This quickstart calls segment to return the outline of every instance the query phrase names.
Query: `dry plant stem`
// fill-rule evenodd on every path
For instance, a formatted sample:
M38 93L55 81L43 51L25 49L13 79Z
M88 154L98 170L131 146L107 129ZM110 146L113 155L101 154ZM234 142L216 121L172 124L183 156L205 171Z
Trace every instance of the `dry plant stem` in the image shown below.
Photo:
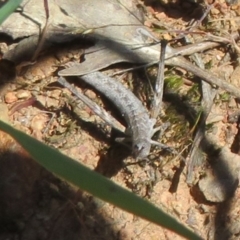
M49 13L48 0L44 0L44 7L46 16L46 20L42 33L38 36L40 36L38 44L33 56L31 60L31 62L34 62L37 58L39 54L42 49L43 45L45 41L45 37L47 32L48 27Z
M235 50L238 56L240 55L240 49L235 40L232 36L231 34L230 36L232 40L232 43L233 47Z
M193 44L190 46L185 46L180 49L175 49L173 50L173 54L169 54L166 58L165 64L168 65L176 67L180 67L190 72L199 77L203 80L214 86L216 85L217 86L234 95L235 97L240 98L240 91L233 85L219 78L213 74L196 66L179 55L189 55L195 53L199 51L203 51L207 49L211 46L211 47L218 46L223 42L219 43L219 42L211 42L207 44L202 43L198 44ZM226 39L226 42L233 42L230 40L237 39L239 36L239 34L234 34L230 36L233 39ZM173 57L173 56L177 56L178 57Z
M172 58L173 56L177 56L182 55L180 56L191 55L200 51L204 51L221 45L222 44L231 43L233 38L235 40L239 38L239 34L237 32L230 35L230 39L213 35L209 33L202 32L202 33L203 34L207 36L205 37L211 41L205 41L203 42L190 44L186 46L180 47L173 49L172 47L171 51L167 52L166 56L166 60L168 58ZM153 39L158 45L159 41L158 39L157 39L151 34L144 29L143 28L139 28L135 31L142 33L141 34ZM200 20L202 21L206 16L211 9L212 9L213 5L210 5L207 11ZM193 33L189 31L189 30L182 33L185 33L191 34ZM193 26L190 28L194 28L197 26ZM166 32L170 32L172 31L168 31ZM201 34L201 33L197 33L200 34Z
M151 115L152 118L156 119L160 112L162 105L163 90L164 82L164 63L165 53L167 42L168 41L162 40L161 43L161 48L160 59L159 64L157 77L155 87L154 97L153 99Z
M184 58L179 56L179 57L172 58L167 60L166 64L172 65L170 66L180 67L190 72L199 77L204 81L205 81L213 86L217 86L234 95L235 97L240 98L240 91L233 85L219 78L210 72L196 66ZM222 43L227 43L232 42L234 38L235 39L239 38L239 33L235 33L231 35L231 40L222 38L221 39L217 38L216 40L219 39L220 41L223 40L222 42L212 42L212 47L214 47L218 46ZM201 46L201 44L192 44L191 47L192 54L198 52L193 50L202 50L206 50L206 47L211 46L211 43L206 45ZM186 53L185 49L183 49L184 51L182 52ZM210 37L215 37L211 35Z
M206 82L202 81L201 80L202 90L202 99L201 103L203 111L200 120L198 128L196 133L194 139L192 146L190 150L188 160L186 164L187 168L187 183L191 185L193 184L194 178L194 167L198 164L199 160L197 159L202 156L198 156L200 150L199 149L200 144L205 134L205 123L208 116L211 110L215 96L216 96L217 90L212 88L211 85ZM196 63L200 68L204 69L204 65L202 61L199 57L198 54L194 54L194 58Z
M194 27L194 28L200 26L202 22L207 16L212 9L215 5L215 3L212 4L207 6L207 8L200 19L197 21L197 25L195 26Z
M78 98L88 106L93 112L101 118L108 124L112 127L116 129L121 132L125 132L125 127L123 126L110 115L102 108L83 94L82 93L77 91L75 87L68 83L65 78L61 77L58 80L58 81L61 85L65 87L71 92Z
M239 35L238 33L234 33L230 35L230 38L227 38L215 36L211 34L207 34L206 36L208 40L209 41L204 41L202 42L189 44L185 46L179 47L171 50L173 51L168 54L166 54L166 59L173 58L171 57L178 56L182 56L191 55L198 52L203 52L209 49L210 49L226 44L232 43L232 39L236 39L235 40L239 39Z
M51 118L48 123L46 127L43 132L43 136L44 135L48 132L51 125L52 125L53 121L56 116L56 113L47 111L40 111L48 114L51 114L52 115Z
M46 19L48 20L49 18L49 11L48 0L44 0L44 7L46 15Z
M228 92L237 98L240 98L240 90L230 83L229 83L224 80L223 80L210 72L202 69L196 66L184 58L185 57L177 56L179 57L174 57L170 58L170 57L165 58L165 65L169 65L170 66L183 68L183 69L192 73L213 86L215 86L219 87ZM139 67L131 68L128 69L123 71L116 72L114 75L120 74L125 72L134 70L139 69L144 67L148 67L158 63L159 62L152 62L154 63L147 64ZM170 55L173 57L174 53ZM191 51L193 50L192 48Z
M31 98L24 100L20 102L15 103L10 109L10 113L9 114L10 116L14 114L15 112L21 110L19 109L25 108L29 106L32 106L35 102L36 104L37 99L35 97L31 97Z
M230 83L226 82L226 81L219 78L213 74L208 71L202 69L196 66L182 57L177 57L170 59L165 62L168 65L176 67L180 67L190 72L199 77L203 80L207 82L213 86L216 86L221 88L238 98L240 98L240 90L235 86Z
M203 52L209 49L217 47L223 44L230 43L233 41L226 38L222 38L216 37L212 35L208 35L209 38L213 40L209 41L205 41L203 42L190 44L186 46L180 47L173 49L168 53L169 52L166 52L165 61L166 64L166 60L169 60L174 57L189 55L191 55L197 52ZM149 67L153 65L153 64L157 64L160 62L158 61L150 63L138 67L130 68L120 71L116 72L110 76L114 76L126 72L143 68L144 67ZM235 33L231 35L231 38L236 39L240 38L238 33ZM167 61L168 64L169 61Z

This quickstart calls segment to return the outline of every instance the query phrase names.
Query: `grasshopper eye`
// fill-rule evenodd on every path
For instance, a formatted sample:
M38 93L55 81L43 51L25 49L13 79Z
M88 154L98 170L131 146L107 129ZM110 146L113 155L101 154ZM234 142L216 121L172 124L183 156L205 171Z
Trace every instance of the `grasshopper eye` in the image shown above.
M134 157L138 157L140 154L140 152L145 148L142 146L140 146L136 144L133 146L133 151L132 152Z

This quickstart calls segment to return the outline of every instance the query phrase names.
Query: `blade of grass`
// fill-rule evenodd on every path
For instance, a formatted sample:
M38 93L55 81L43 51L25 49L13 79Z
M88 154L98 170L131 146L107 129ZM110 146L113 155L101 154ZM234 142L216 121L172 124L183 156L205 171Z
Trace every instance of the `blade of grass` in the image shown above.
M23 0L8 0L0 9L0 25L2 24L5 19L6 21L6 19L11 13L15 11L18 6L19 6L22 1Z
M99 174L89 169L83 165L53 149L33 138L1 121L0 122L0 129L6 132L16 139L28 152L36 161L50 171L71 182L80 188L107 202L111 203L127 211L159 225L169 229L188 239L199 240L202 239L187 228L182 225L177 221L150 203L127 190L119 186L113 182Z

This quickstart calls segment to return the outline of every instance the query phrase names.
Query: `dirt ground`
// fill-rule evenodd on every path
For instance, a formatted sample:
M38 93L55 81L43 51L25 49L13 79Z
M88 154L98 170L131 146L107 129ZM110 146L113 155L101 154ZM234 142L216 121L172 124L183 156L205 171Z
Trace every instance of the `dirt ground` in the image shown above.
M206 142L201 146L200 157L191 170L191 180L189 180L189 156L194 137L198 127L198 114L200 110L201 91L198 80L183 69L165 67L166 86L164 96L164 107L156 125L167 122L171 123L159 140L158 135L155 139L176 149L178 155L153 147L149 162L138 163L131 157L129 149L114 141L117 134L88 108L57 83L57 71L67 62L73 59L79 60L83 53L76 43L65 44L65 50L53 49L49 54L40 56L34 65L24 67L18 65L16 69L10 61L0 60L0 72L2 81L1 94L2 100L0 104L1 119L7 122L51 146L109 178L120 185L147 199L191 229L204 239L234 240L240 238L239 198L240 192L238 186L239 166L239 101L219 88L207 119ZM112 205L95 198L48 172L36 163L12 138L0 132L0 240L10 240L97 239L130 239L148 240L159 239L163 240L172 239L179 240L183 238L171 232L123 211ZM146 19L144 24L154 32L157 37L172 41L179 35L171 29L185 30L192 19L200 19L206 9L206 4L212 4L210 0L199 4L192 1L149 1L138 3L144 10ZM240 86L239 76L238 49L232 42L199 54L206 68L212 72L238 87ZM239 23L240 5L236 3L229 5L224 1L217 1L205 20L198 27L199 31L213 33L218 36L225 37L238 30ZM143 70L121 74L115 77L133 91L149 109L149 83ZM105 98L84 83L71 79L76 88L104 108L123 124L125 123L115 107ZM117 64L106 70L109 74L130 66L124 64ZM157 68L153 66L147 70L150 78L156 78ZM3 41L1 48L5 52L12 45ZM190 37L195 41L204 40L205 35ZM182 45L181 39L170 42L175 47ZM164 33L159 33L158 26L163 26ZM182 161L181 154L187 161Z

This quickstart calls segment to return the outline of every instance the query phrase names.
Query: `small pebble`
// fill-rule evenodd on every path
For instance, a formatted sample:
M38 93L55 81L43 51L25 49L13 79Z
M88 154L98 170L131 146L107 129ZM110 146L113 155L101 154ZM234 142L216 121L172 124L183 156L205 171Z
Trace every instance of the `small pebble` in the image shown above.
M17 101L18 99L15 92L10 92L6 93L6 94L4 98L5 102L8 103L13 103Z
M19 99L26 99L31 97L31 93L29 91L23 90L18 90L16 94L16 95L18 98Z
M56 89L52 91L50 95L50 96L54 98L59 99L60 95L61 95L62 91L58 89Z
M86 96L87 96L91 99L95 99L96 97L96 92L95 94L92 90L88 90L85 92Z

